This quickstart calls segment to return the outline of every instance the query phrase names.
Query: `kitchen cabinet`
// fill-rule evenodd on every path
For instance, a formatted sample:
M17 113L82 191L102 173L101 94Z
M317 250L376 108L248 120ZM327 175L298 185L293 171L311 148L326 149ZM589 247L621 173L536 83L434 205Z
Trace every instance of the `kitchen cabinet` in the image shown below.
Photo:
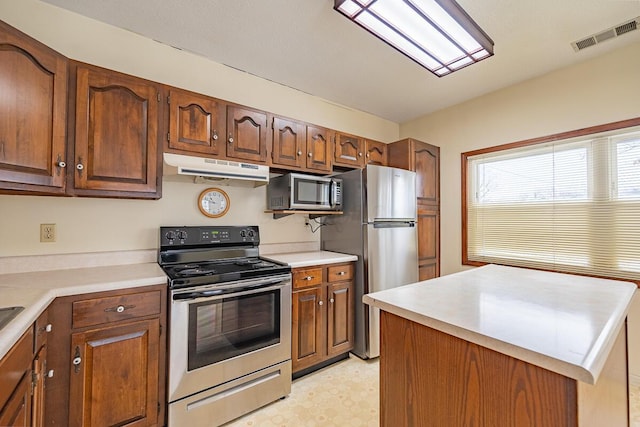
M331 172L332 167L331 156L331 131L324 128L289 119L274 116L273 120L272 157L272 166L289 169L297 169L315 173L322 172Z
M370 140L366 140L366 163L369 164L384 166L387 166L388 162L387 157L387 144L380 142Z
M272 124L272 165L279 166L297 168L303 169L306 165L307 154L306 145L306 128L304 123L289 119L274 116Z
M419 281L430 279L440 275L440 196L439 147L434 146L414 139L405 139L388 145L388 158L389 166L411 170L416 172L417 221Z
M335 138L334 157L333 161L335 165L356 168L364 168L366 159L365 157L366 143L364 138L340 132L336 132Z
M227 105L227 131L226 156L231 159L250 161L260 163L265 163L267 159L267 126L268 120L266 112L261 111L235 105Z
M50 315L56 319L56 324L62 325L51 338L56 338L50 349L50 366L57 372L47 389L46 416L48 425L89 426L103 425L146 426L163 425L165 416L166 310L166 284L154 286L58 298L50 306Z
M47 349L47 335L51 328L48 322L46 310L23 335L0 362L0 426L27 426L40 427L44 425L44 407Z
M64 194L66 183L66 127L68 62L65 57L44 45L0 21L0 192L19 192L49 194Z
M223 152L226 127L225 103L210 97L178 89L172 88L169 92L168 100L169 110L169 128L167 149L183 154L188 153L203 154L213 156L220 156Z
M72 193L77 195L110 197L144 198L157 199L161 197L160 144L162 109L161 99L162 89L159 84L112 71L84 64L76 64L72 69L75 86L72 91L74 140L73 149L73 164L70 168L69 177L73 183Z
M325 265L293 269L292 316L292 369L294 376L301 375L345 357L353 346L354 323L353 314L354 308L353 283L354 263L339 264Z

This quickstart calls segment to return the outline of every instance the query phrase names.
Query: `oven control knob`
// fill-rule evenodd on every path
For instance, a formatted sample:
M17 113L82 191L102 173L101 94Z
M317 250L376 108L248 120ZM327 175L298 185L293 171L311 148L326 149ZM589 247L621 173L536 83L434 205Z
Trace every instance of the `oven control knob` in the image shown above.
M174 232L172 231L170 231L166 233L165 237L169 240L174 240L176 236Z
M241 230L240 232L240 236L243 238L246 237L247 234L245 230Z
M251 238L253 238L255 234L253 230L249 230L248 232L248 236Z
M182 240L185 240L187 237L187 232L185 231L179 231L178 234L178 238Z

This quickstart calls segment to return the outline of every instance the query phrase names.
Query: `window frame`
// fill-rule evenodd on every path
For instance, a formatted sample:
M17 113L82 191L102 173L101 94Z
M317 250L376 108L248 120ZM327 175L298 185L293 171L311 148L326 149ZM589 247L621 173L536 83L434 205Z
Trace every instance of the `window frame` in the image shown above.
M530 139L488 147L461 153L461 220L462 234L461 238L462 248L462 265L471 266L482 266L488 264L485 262L469 260L468 253L469 236L468 233L468 202L469 198L468 191L476 191L469 186L468 177L469 158L480 155L550 143L562 140L584 137L595 134L625 129L640 126L640 117L589 127ZM620 278L594 275L587 275L594 277L600 277L621 280ZM640 287L640 281L629 280L635 283ZM551 269L543 269L547 271L559 271ZM579 274L577 273L567 273L570 274Z

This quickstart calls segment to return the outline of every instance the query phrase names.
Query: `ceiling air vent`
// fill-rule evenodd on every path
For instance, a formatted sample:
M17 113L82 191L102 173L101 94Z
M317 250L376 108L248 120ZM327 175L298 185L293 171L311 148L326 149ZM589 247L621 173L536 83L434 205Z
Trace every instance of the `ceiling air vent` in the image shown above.
M571 45L576 52L614 38L626 33L637 30L640 25L640 16L634 19L623 23L619 25L605 30L593 35L587 37L575 42L572 42Z

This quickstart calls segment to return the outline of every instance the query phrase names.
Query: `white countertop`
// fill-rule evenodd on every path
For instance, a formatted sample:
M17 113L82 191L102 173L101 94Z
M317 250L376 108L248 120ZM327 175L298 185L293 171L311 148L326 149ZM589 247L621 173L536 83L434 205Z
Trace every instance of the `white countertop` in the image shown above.
M167 277L157 263L148 263L47 271L0 275L0 307L21 306L26 307L0 331L0 359L4 356L19 338L56 297L160 284L167 283Z
M365 303L418 323L580 381L590 384L595 384L617 336L624 323L636 287L633 283L493 265L482 267L426 281L365 295L362 299Z
M287 264L293 268L305 267L310 266L326 264L342 263L346 262L357 261L357 257L358 256L327 251L312 251L308 252L297 252L262 255L263 258Z

